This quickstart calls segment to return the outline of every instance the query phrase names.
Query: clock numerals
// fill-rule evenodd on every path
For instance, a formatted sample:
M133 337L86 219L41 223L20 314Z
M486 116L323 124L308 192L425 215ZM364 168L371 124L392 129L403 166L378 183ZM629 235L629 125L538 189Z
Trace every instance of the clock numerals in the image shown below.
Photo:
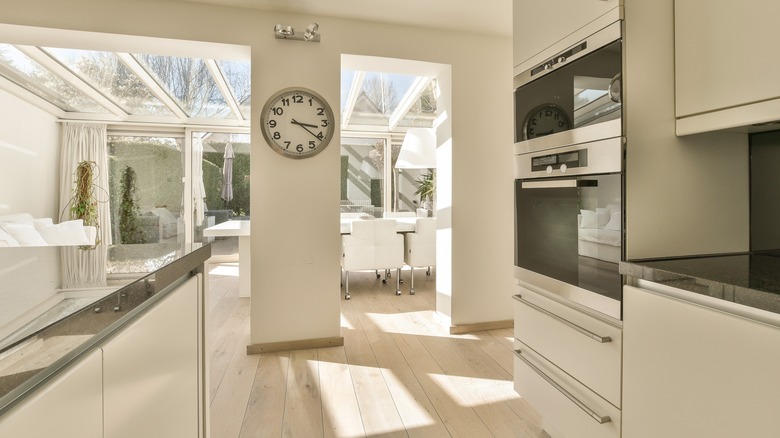
M284 141L286 151L287 149L288 151L291 144L291 141Z
M270 109L272 111L274 115L279 116L283 115L284 113L284 112L283 108L279 107L274 107Z
M314 149L316 148L316 144L315 141L311 140L310 142L309 140L309 149Z
M325 115L325 109L321 107L317 108L317 114L318 116L322 116Z
M273 139L277 140L281 139L281 134L277 131L275 131L272 136L273 138Z
M268 122L269 127L274 128L278 125L277 124L276 120L272 119Z
M302 144L298 144L296 147L296 151L299 153L302 153L304 150L304 146Z

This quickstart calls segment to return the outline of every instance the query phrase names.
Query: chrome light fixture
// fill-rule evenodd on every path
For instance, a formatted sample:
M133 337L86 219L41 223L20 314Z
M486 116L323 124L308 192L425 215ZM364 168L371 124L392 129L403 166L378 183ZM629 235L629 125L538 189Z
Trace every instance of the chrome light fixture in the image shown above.
M320 42L320 35L318 32L319 26L317 23L313 23L308 26L303 34L297 34L292 26L279 24L274 27L275 39L286 39L309 42Z

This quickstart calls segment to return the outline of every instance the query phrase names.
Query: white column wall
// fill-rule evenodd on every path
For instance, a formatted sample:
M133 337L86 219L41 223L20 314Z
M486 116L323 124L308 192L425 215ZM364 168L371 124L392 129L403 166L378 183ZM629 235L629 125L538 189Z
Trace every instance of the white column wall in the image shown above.
M5 23L251 45L253 85L252 174L252 276L251 343L263 343L340 336L339 310L341 303L339 272L340 240L338 232L339 201L339 136L335 137L327 149L311 159L290 160L268 149L256 124L263 104L272 93L286 86L304 86L321 93L338 112L340 91L340 56L344 53L426 61L452 66L451 158L452 162L451 213L451 267L439 266L439 273L451 272L451 307L447 310L453 324L511 319L510 297L512 293L512 167L511 38L476 35L322 17L292 15L169 1L106 2L98 0L31 0L3 13ZM272 27L279 22L301 28L314 21L319 23L323 42L316 44L273 39Z
M58 223L60 132L60 127L55 117L0 89L0 173L2 177L0 187L0 216L8 214L25 212L30 213L35 217L51 217Z

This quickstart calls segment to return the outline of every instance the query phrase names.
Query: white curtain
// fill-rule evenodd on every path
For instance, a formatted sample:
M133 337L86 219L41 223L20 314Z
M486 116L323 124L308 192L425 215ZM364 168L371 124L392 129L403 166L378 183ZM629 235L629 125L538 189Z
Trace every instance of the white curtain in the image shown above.
M97 166L96 196L98 201L99 226L98 235L101 244L93 250L84 250L74 247L64 247L62 253L62 288L106 286L106 271L107 249L112 242L111 233L110 209L108 191L108 161L106 125L91 123L63 123L60 174L60 220L68 220L68 205L73 193L75 169L81 161L94 161Z
M193 185L192 190L195 226L202 225L205 217L205 198L206 194L203 179L202 163L203 159L203 147L201 138L193 138L192 144L193 158Z

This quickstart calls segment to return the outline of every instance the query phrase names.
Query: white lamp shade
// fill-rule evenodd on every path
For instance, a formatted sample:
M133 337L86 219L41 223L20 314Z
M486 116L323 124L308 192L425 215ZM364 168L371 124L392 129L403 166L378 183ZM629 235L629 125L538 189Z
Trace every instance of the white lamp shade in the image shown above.
M427 128L410 128L407 132L402 145L395 167L399 169L421 169L436 168L436 138L433 129Z

